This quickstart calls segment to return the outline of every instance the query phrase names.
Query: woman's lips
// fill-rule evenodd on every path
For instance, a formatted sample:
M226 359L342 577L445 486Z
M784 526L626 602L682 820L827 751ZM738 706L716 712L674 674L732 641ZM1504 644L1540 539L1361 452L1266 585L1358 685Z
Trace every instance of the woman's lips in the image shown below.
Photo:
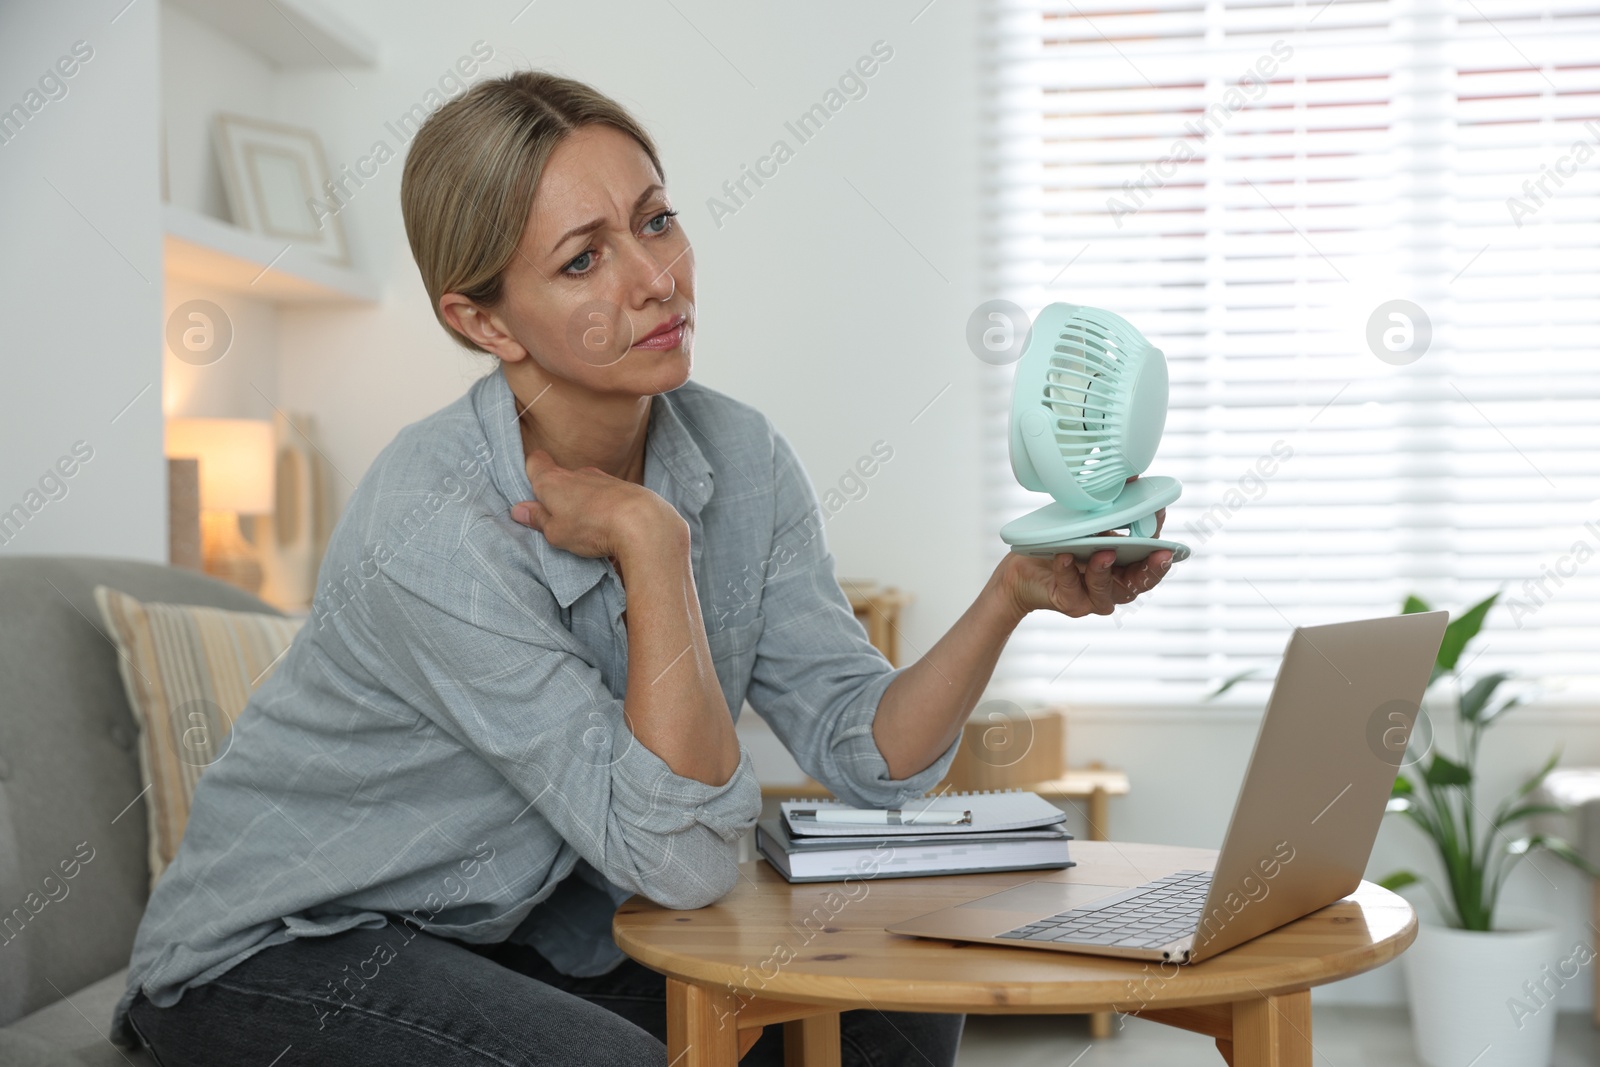
M674 320L676 324L669 329L654 334L636 343L632 347L638 349L656 350L660 351L669 350L676 347L681 343L686 323L685 317L680 315Z

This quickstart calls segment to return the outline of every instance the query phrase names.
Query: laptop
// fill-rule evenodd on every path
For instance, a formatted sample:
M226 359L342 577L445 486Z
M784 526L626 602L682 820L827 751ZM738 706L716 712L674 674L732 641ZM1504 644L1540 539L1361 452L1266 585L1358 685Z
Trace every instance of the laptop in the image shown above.
M1449 612L1437 611L1294 629L1288 641L1215 869L1177 871L1133 887L1073 882L1071 873L1026 883L885 927L891 933L1146 960L1195 963L1340 900L1358 888L1444 635Z

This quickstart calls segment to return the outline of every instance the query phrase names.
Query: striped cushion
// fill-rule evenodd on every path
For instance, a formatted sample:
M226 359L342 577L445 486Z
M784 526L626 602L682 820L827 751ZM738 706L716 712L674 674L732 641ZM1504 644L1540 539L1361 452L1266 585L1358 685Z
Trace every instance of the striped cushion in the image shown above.
M145 603L101 584L93 592L118 652L120 672L139 731L139 752L149 826L149 860L152 888L176 853L184 831L194 789L204 769L228 755L230 729L253 692L275 668L304 622L300 619L179 604Z

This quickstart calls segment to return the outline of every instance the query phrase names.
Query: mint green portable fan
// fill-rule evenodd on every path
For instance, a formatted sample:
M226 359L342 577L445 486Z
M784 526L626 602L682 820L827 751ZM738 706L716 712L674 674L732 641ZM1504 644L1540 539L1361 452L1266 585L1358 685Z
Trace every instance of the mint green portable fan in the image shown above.
M1009 454L1014 476L1025 489L1049 493L1054 502L1002 526L1001 536L1018 554L1046 556L1067 553L1082 561L1105 549L1115 549L1119 565L1141 560L1160 548L1172 550L1174 563L1189 556L1187 545L1155 538L1156 512L1181 496L1181 484L1173 477L1128 478L1145 472L1159 444L1167 413L1168 379L1165 356L1122 317L1105 310L1057 302L1046 306L1036 318L1016 371L1009 431ZM1126 528L1129 534L1094 535Z

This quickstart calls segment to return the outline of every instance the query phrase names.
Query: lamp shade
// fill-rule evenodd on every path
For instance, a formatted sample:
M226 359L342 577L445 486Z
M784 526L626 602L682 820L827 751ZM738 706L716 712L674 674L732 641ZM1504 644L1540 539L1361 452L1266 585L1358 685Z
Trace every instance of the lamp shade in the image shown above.
M275 438L272 424L264 420L224 418L169 418L166 423L166 452L169 457L195 457L199 459L200 501L203 510L232 512L247 515L269 514L274 508Z

